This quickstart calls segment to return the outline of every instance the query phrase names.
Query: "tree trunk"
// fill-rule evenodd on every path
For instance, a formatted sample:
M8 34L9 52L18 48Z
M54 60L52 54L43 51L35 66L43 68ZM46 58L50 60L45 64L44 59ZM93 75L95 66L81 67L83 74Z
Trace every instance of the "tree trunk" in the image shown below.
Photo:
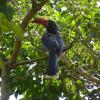
M1 89L1 100L8 100L9 98L9 71L7 67L4 67L2 70L2 76Z

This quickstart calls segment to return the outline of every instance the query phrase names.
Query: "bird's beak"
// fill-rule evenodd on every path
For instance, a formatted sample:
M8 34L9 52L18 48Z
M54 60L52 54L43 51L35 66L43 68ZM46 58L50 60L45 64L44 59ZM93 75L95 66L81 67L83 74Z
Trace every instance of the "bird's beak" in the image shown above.
M47 26L48 24L48 20L46 19L40 18L36 18L38 19L33 19L35 20L31 21L31 23L35 23L40 24L44 26Z

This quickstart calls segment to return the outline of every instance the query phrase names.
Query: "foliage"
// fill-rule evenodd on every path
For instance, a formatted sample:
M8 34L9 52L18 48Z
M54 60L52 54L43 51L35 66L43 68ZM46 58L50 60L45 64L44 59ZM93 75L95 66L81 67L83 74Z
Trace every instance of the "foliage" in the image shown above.
M66 97L66 99L71 100L85 100L85 97L87 97L91 100L99 100L98 97L100 94L98 85L94 84L80 75L81 74L76 71L79 66L83 68L86 72L95 77L99 79L100 79L100 24L100 5L96 5L99 0L50 0L48 4L47 4L34 16L32 17L42 17L46 18L51 19L58 23L60 27L60 32L65 42L66 46L68 46L73 39L76 38L76 42L72 48L64 53L64 57L61 57L60 62L59 60L60 71L59 69L60 75L60 79L58 80L53 79L51 80L45 79L44 75L45 75L46 68L47 64L47 60L45 59L39 59L39 58L43 57L47 57L43 49L41 42L41 37L45 32L44 27L34 24L29 23L29 25L25 31L24 35L23 37L23 32L19 25L14 24L16 23L19 24L25 15L30 9L31 8L31 4L30 0L16 0L16 5L11 4L11 2L3 3L5 4L1 6L1 2L0 5L0 59L0 66L3 65L3 61L5 62L11 58L12 51L14 46L15 38L16 36L22 40L22 45L18 58L18 62L20 62L26 60L37 59L33 64L20 65L10 71L10 94L15 94L16 98L20 94L24 95L22 100L58 100L60 96L61 97ZM41 0L37 0L39 4L40 2L41 4ZM80 32L77 32L77 29L80 29ZM13 13L14 9L17 12ZM97 94L97 96L94 95Z

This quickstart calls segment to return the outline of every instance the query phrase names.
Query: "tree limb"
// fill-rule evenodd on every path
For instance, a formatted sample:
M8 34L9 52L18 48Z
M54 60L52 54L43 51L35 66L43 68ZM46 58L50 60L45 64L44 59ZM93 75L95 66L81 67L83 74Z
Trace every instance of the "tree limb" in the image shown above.
M47 55L46 57L39 58L30 60L28 60L17 62L16 63L14 66L16 66L28 64L33 64L35 62L39 62L39 61L47 59Z
M32 4L32 8L27 14L22 21L21 26L24 32L29 22L32 18L42 7L48 0L44 0L44 2L40 4L38 4L34 3L34 8ZM16 39L15 45L11 58L11 65L15 65L13 64L15 63L20 50L21 45L21 41L17 38Z
M65 52L73 47L73 46L76 42L77 38L75 37L71 43L67 46L64 48L63 52Z
M12 65L10 69L12 69L16 67L16 66L28 64L33 64L34 62L38 62L38 61L47 59L47 55L46 57L38 58L36 59L26 60L18 62L15 63L13 67ZM75 42L76 44L76 39L74 39L69 45L64 48L63 52L65 52L72 48L74 44Z
M100 55L97 54L90 46L84 39L82 36L82 34L79 28L78 28L74 30L77 34L78 32L78 34L80 37L82 42L88 50L92 56L96 57L100 57Z
M2 75L1 90L1 98L0 99L3 100L8 100L9 98L9 69L10 71L11 67L14 67L14 65L16 62L17 57L19 53L21 45L21 41L17 38L16 39L14 49L11 56L10 64L6 62L5 61L5 65L3 69L2 70ZM32 18L42 7L48 0L44 0L45 2L38 5L37 3L34 7L32 5L32 8L27 14L24 18L21 24L21 28L22 28L24 32L29 22Z
M81 67L78 67L76 71L77 72L83 77L88 80L99 85L100 85L100 80L92 76L88 73Z
M100 80L99 79L92 76L88 73L81 67L78 67L76 70L77 73L81 76L93 83L97 83L95 84L100 85ZM34 62L38 62L38 61L47 59L47 55L46 57L38 58L39 59L27 60L19 62L18 61L15 65L15 67L21 65L29 64L33 64Z

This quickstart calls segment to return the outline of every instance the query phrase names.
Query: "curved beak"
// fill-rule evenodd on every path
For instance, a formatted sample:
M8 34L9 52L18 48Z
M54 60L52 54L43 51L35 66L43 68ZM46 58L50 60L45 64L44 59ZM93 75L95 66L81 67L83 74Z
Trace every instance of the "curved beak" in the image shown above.
M36 18L38 19L34 19L34 20L30 22L33 23L40 24L44 26L48 26L48 20L46 19L40 18Z

